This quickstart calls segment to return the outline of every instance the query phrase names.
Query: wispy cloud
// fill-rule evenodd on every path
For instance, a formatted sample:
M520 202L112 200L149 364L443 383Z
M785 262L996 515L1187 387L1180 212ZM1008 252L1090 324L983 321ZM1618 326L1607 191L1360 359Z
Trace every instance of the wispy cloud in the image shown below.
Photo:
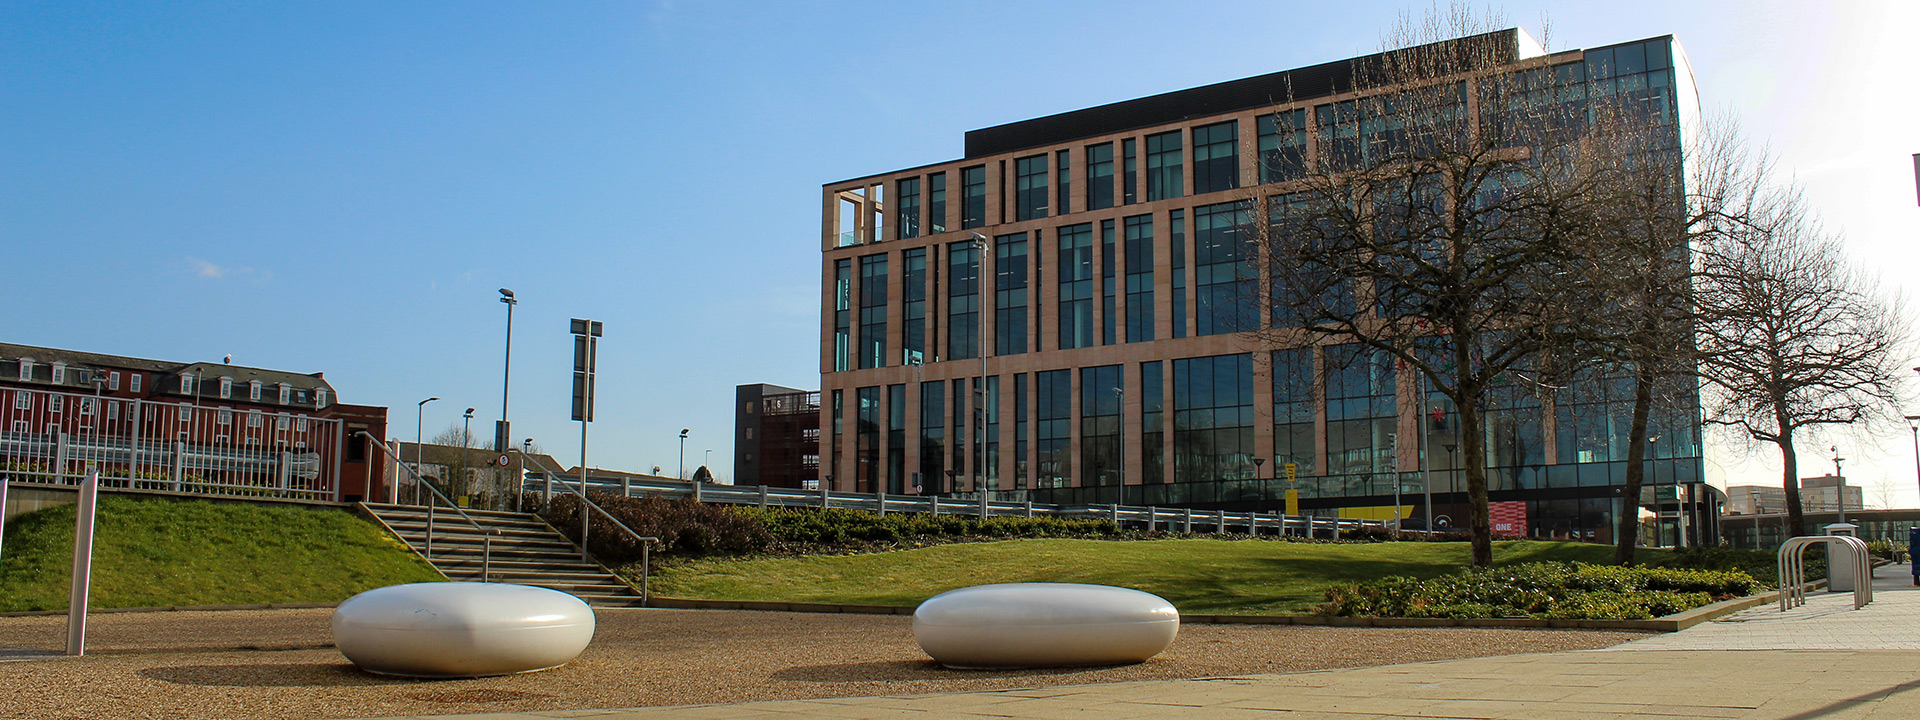
M224 277L229 273L228 269L207 261L190 257L186 259L192 267L193 273L200 277L217 279Z
M196 277L214 280L230 278L245 279L255 284L264 284L273 280L274 274L271 270L261 271L251 267L231 267L219 265L199 258L187 257L186 260L189 271Z

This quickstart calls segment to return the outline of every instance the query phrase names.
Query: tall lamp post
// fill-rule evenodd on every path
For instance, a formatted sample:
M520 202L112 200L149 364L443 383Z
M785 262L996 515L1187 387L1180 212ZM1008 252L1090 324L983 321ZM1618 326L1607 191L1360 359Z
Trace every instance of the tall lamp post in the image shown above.
M679 454L680 458L679 463L679 471L678 478L683 480L687 479L684 467L684 446L690 430L683 428L678 435L680 446Z
M414 500L415 504L419 503L420 488L418 488L420 467L423 463L424 448L422 444L424 405L441 399L437 397L430 397L419 402L417 410L416 445L415 485Z
M1920 415L1907 415L1905 418L1909 425L1913 433L1913 442L1915 454L1916 480L1920 483Z
M518 304L514 294L509 288L499 288L500 301L507 306L507 317L505 351L503 370L502 416L495 430L494 452L503 454L509 451L511 446L510 435L510 426L508 418L508 403L510 380L512 320L514 306Z
M1830 451L1834 453L1833 460L1835 464L1837 523L1845 523L1845 482L1842 470L1843 459L1837 451L1837 445L1830 446Z
M973 392L974 405L972 438L973 442L973 487L984 495L987 491L985 484L987 475L983 466L985 455L985 442L982 436L985 425L985 409L986 363L988 342L983 332L978 339L977 354L980 360L980 374ZM988 265L987 261L990 245L987 237L979 232L969 232L970 247L976 252L976 286L983 295L993 286L984 282ZM984 323L976 321L976 330L984 327Z
M470 424L475 412L475 408L468 407L463 414L463 432L461 440L463 445L461 474L464 475L470 472L470 449L471 445ZM462 477L458 487L463 490L467 487L466 478ZM454 485L450 482L449 489L454 489Z
M1664 546L1664 536L1663 521L1661 515L1661 504L1658 497L1657 466L1654 462L1655 447L1660 436L1654 435L1647 438L1648 443L1647 454L1645 460L1648 472L1648 482L1653 490L1653 509L1655 513L1655 547ZM1677 483L1676 485L1676 500L1678 496Z

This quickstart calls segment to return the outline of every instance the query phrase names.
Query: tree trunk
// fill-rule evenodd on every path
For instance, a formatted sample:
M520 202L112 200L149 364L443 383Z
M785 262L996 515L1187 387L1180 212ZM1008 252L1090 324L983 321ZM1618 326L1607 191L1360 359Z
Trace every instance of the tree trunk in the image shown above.
M1788 516L1789 537L1803 536L1807 534L1797 475L1797 458L1791 438L1792 427L1782 420L1780 431L1775 441L1781 450L1783 461L1783 487Z
M1639 525L1638 513L1646 463L1648 417L1651 411L1653 378L1642 363L1635 374L1634 403L1631 416L1625 482L1617 530L1615 561L1622 566L1634 564Z
M1490 567L1492 563L1491 529L1484 435L1481 429L1482 417L1478 406L1478 394L1462 393L1463 398L1470 397L1474 400L1458 403L1460 442L1463 453L1463 461L1471 506L1472 564L1477 567Z

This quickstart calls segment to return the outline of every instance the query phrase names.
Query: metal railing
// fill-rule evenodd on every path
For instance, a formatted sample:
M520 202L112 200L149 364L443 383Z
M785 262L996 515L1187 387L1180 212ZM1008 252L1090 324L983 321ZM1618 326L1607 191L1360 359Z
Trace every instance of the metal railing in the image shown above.
M589 499L577 489L562 482L560 487L575 495L585 508L598 511L617 527L621 529L640 542L642 551L641 606L646 606L649 600L650 586L650 553L652 544L660 542L658 537L640 535L603 508ZM582 562L591 562L588 549L589 517L590 513L582 511L581 542Z
M1285 515L1278 512L1199 510L1151 506L1039 504L1029 500L993 499L990 493L976 493L969 497L842 492L756 486L729 486L650 477L590 478L588 488L623 496L650 495L674 498L688 497L698 501L766 507L846 508L877 512L915 512L992 517L1104 518L1121 525L1190 533L1197 527L1221 534L1244 528L1250 535L1270 530L1277 534L1299 534L1313 537L1323 530L1335 538L1340 530L1389 527L1387 521ZM551 492L550 485L575 489L564 479L557 482L547 475L530 473L524 490Z
M411 467L400 461L396 453L378 439L363 431L359 431L355 434L363 437L395 461L395 464L412 474L417 485L426 487L432 493L427 502L427 520L424 555L431 561L435 526L435 513L438 500L445 500L450 508L454 510L480 533L483 539L483 561L481 578L482 582L489 582L491 577L490 566L491 544L493 536L499 532L484 526L479 523L431 483L426 481Z
M1839 535L1793 537L1783 542L1778 551L1779 603L1780 611L1784 612L1806 603L1804 549L1814 543L1827 543L1830 550L1827 556L1829 589L1833 589L1834 580L1842 566L1852 570L1854 609L1859 609L1872 601L1871 561L1867 544L1855 537ZM1846 566L1840 564L1838 555L1846 555ZM1841 548L1844 553L1835 553L1831 551L1834 546Z

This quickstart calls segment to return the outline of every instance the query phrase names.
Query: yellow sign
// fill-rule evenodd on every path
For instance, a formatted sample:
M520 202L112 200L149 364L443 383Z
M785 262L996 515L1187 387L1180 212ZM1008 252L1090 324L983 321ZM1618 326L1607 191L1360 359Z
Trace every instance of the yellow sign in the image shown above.
M1296 481L1297 471L1297 464L1293 463L1284 463L1285 478L1290 482Z
M1285 501L1286 507L1285 514L1289 516L1300 516L1298 491L1294 489L1289 489L1285 491Z

